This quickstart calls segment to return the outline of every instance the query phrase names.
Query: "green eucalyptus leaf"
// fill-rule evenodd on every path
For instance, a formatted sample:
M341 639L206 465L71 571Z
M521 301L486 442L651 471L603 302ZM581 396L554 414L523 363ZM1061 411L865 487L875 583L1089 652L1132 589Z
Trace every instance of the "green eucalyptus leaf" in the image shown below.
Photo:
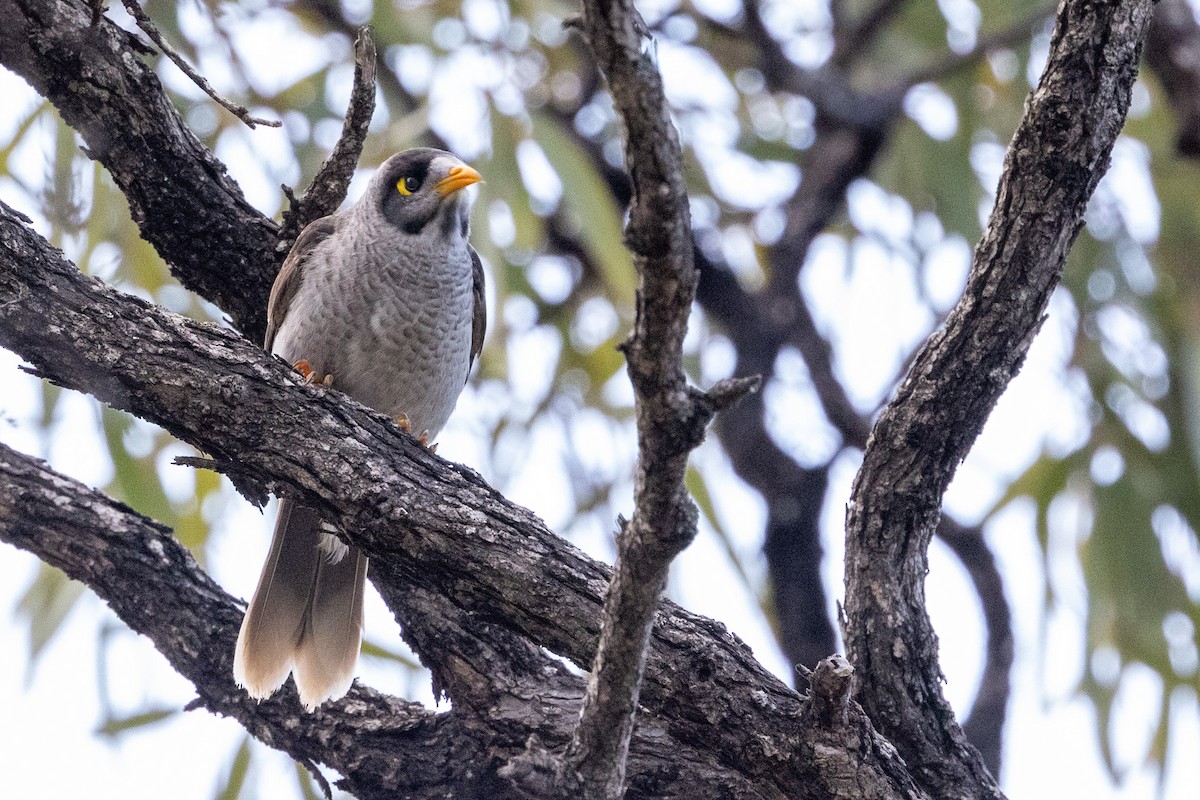
M157 708L138 712L125 716L111 716L104 720L96 730L96 734L108 738L115 738L130 731L151 726L170 718L180 713L179 708Z
M252 738L248 735L243 737L231 763L222 785L215 796L215 800L237 800L242 794L246 781L252 756Z
M69 578L59 570L44 563L39 566L37 574L16 605L18 615L25 618L29 627L30 655L29 667L33 668L46 647L60 630L67 616L83 593L84 585Z

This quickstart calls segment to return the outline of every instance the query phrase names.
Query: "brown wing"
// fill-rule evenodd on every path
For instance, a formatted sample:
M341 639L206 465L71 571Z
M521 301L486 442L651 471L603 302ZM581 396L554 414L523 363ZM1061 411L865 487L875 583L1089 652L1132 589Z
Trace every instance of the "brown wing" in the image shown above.
M474 303L470 357L470 365L473 365L476 358L481 352L485 338L487 317L484 281L484 273L480 258L474 248L469 246L473 270L473 299Z
M302 230L285 260L275 280L270 294L268 310L268 324L263 348L270 352L272 348L274 339L303 280L303 264L316 247L336 232L338 224L336 216L326 216L313 221Z

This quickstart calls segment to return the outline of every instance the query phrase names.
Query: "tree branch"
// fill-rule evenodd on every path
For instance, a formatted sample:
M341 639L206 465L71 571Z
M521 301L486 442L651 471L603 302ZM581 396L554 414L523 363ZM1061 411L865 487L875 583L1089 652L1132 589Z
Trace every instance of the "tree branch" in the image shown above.
M372 577L386 597L407 588L439 596L479 621L492 621L580 664L588 665L599 635L597 622L608 571L550 533L530 512L505 500L472 472L435 457L387 420L336 392L307 386L285 365L229 331L191 321L114 290L81 273L0 205L0 344L24 356L43 376L154 421L222 462L235 462L288 489L336 522L373 561ZM799 697L762 669L743 645L717 624L663 602L653 633L641 703L666 734L700 753L696 762L746 777L762 796L857 798L865 784L879 797L921 797L894 751L854 709L835 758L814 744L817 733L797 726L804 707ZM227 676L237 613L229 614L228 642L208 667Z
M1145 53L1147 63L1159 78L1178 122L1177 149L1181 155L1193 158L1200 157L1200 24L1187 0L1160 0L1151 25Z
M123 0L123 5L139 26L173 63L183 72L206 94L215 102L234 115L252 129L259 125L270 127L280 127L283 122L250 116L249 110L228 100L217 93L204 77L191 67L182 56L166 40L136 0ZM102 8L102 2L96 2L96 8ZM93 25L99 21L93 16Z
M286 186L285 191L291 202L289 209L284 211L277 249L281 261L305 226L317 219L335 212L343 201L359 161L375 106L377 66L374 32L370 25L360 27L354 43L355 67L351 94L340 138L301 199L296 199Z
M104 18L93 25L91 5L75 0L0 0L0 64L15 72L55 105L63 119L83 137L89 156L103 163L127 198L134 221L183 285L219 305L249 338L261 342L265 329L267 300L276 269L274 254L277 226L246 202L239 186L227 175L225 166L204 147L182 121L152 69L140 59L148 50L137 37Z
M232 656L243 609L206 574L169 530L96 491L49 470L43 463L0 446L0 540L27 550L93 589L134 630L150 637L172 666L195 685L199 704L210 711L234 718L256 736L315 770L317 761L339 770L355 787L378 783L412 788L411 797L441 797L456 778L444 775L444 763L464 756L469 764L482 756L470 738L459 735L457 722L419 706L358 686L344 699L313 714L302 713L293 689L273 701L256 703L232 683ZM432 791L415 793L422 784ZM364 790L359 797L379 796Z
M758 381L732 381L707 395L689 388L682 366L682 346L698 278L692 258L691 226L681 150L656 65L644 49L649 31L631 2L585 1L581 28L595 54L624 127L626 160L633 196L625 234L639 277L635 330L622 347L635 394L639 452L635 478L635 508L632 520L620 522L616 567L605 598L600 637L577 727L564 755L559 794L589 800L619 800L625 794L625 764L636 713L651 630L672 559L695 539L698 514L683 485L688 455L703 439L705 428L718 408L730 405ZM535 753L527 764L541 762Z
M1010 146L992 217L976 252L967 287L943 329L932 335L915 359L911 371L876 424L853 487L847 514L847 645L861 683L858 696L873 720L887 731L924 787L935 795L967 798L1000 797L1001 791L963 735L941 693L936 638L925 611L924 592L928 543L937 525L942 494L1001 393L1018 370L1038 328L1067 253L1079 229L1086 202L1106 169L1112 145L1123 123L1152 6L1150 0L1109 1L1067 0L1060 9L1047 67Z
M439 714L357 684L345 698L311 713L302 711L292 685L271 701L254 702L232 684L230 662L243 608L207 576L169 530L99 493L48 469L43 463L0 446L0 540L23 548L89 585L134 630L149 637L177 671L195 684L199 697L189 705L234 718L258 738L292 756L318 775L316 764L323 763L344 775L338 786L361 798L508 797L504 784L480 766L522 750L530 731L547 742L565 743L575 723L584 684L524 640L497 626L484 624L439 596L411 586L395 590L386 599L403 598L406 636L417 630L421 653L439 652L455 686L455 712ZM629 755L631 794L636 797L697 798L715 786L738 798L778 798L755 789L746 777L710 762L707 755L672 738L660 725L648 720L635 738ZM436 639L437 647L425 647L421 637Z

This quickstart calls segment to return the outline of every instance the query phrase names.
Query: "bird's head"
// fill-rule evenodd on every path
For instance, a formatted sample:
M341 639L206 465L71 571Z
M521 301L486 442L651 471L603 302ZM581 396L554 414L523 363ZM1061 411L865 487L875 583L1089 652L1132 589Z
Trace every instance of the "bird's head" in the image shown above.
M387 221L410 235L420 234L432 223L446 236L459 235L466 237L472 197L460 190L483 180L478 172L451 153L433 148L415 148L396 153L381 165L372 181L368 194Z

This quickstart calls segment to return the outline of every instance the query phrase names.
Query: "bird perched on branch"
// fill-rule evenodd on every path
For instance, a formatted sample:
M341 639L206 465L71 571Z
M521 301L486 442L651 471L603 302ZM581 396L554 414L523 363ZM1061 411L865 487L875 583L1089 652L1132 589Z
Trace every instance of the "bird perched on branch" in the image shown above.
M422 443L438 433L450 415L482 344L486 322L481 262L468 241L471 195L461 190L481 180L479 173L448 152L420 147L393 155L376 171L363 197L350 208L312 222L301 232L270 292L266 349L293 364L310 379L330 384L421 434ZM361 641L367 557L338 538L336 528L307 506L282 498L270 552L239 633L234 662L234 679L258 700L271 696L293 672L302 703L309 709L346 693L352 681Z

